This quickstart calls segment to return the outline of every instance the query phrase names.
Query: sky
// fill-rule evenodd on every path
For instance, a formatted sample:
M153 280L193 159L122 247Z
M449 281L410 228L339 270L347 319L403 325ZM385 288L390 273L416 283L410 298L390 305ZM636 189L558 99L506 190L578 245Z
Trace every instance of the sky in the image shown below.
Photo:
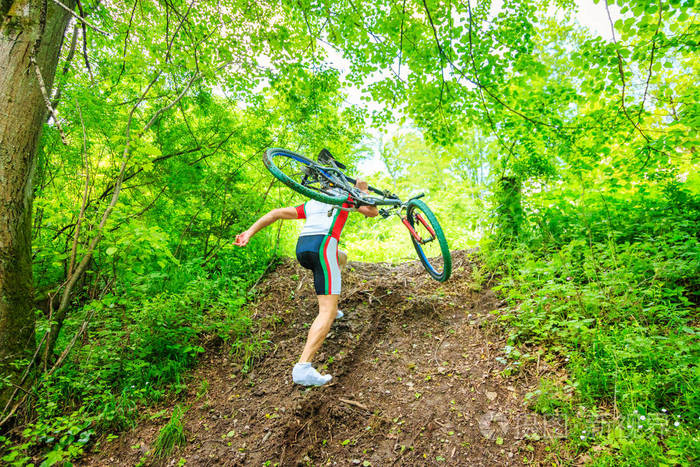
M608 41L612 40L612 35L609 22L603 1L599 0L597 5L591 0L577 0L578 10L576 16L579 23L589 29L595 34ZM619 17L619 8L615 5L610 5L610 11L614 23Z

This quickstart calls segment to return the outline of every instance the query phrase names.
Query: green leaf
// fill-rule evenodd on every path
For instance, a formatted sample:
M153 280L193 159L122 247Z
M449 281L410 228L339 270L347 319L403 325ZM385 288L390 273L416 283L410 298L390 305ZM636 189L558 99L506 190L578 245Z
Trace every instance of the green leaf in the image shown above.
M65 452L61 449L55 449L47 454L46 458L40 465L40 467L49 467L63 460L65 456Z

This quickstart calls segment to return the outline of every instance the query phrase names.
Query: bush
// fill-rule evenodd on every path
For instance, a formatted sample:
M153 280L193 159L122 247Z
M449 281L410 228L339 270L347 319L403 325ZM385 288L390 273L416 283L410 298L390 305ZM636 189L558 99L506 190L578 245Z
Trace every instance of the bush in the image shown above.
M573 435L570 439L577 450L616 436L618 441L608 443L613 451L598 456L597 463L606 464L625 459L628 465L663 463L687 462L697 456L697 439L692 436L700 427L700 374L696 363L700 348L697 327L697 303L700 296L700 217L698 200L674 186L664 196L648 198L637 196L609 199L606 204L587 204L587 219L581 219L568 202L561 200L534 216L527 241L506 249L494 242L481 251L487 268L501 275L496 289L508 299L509 306L499 317L510 331L509 346L545 346L551 355L567 365L576 389L576 404L590 408L599 406L620 414L620 422L580 444ZM557 410L578 411L550 395L561 391L545 380L532 403L535 409L547 413ZM668 420L653 426L645 422L655 418Z

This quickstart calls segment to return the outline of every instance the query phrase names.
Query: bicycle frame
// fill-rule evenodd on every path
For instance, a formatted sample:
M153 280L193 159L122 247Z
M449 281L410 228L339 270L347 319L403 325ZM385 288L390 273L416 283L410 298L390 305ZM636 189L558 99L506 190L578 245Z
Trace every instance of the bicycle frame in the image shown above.
M382 197L366 196L368 195L356 187L357 180L346 175L332 162L333 166L324 166L313 162L309 166L307 170L311 172L317 172L322 174L322 178L317 175L314 177L321 180L325 179L327 187L321 187L320 191L327 194L332 194L329 189L335 189L339 188L348 193L352 198L355 203L356 207L362 205L399 207L403 207L407 204L400 200L398 196L387 191L380 190L372 186L368 186L369 191ZM410 199L421 198L422 194ZM308 173L305 178L312 175Z
M408 202L402 202L398 196L387 191L382 191L372 186L368 186L368 190L381 196L381 198L372 196L367 197L365 192L361 191L355 186L357 180L344 174L335 164L334 161L329 161L330 167L314 163L309 166L309 171L317 171L321 173L327 182L328 187L334 189L338 188L348 192L355 203L355 208L335 207L330 210L328 214L330 217L335 209L350 211L355 211L360 205L381 206L387 206L391 209L401 210L407 206ZM428 222L418 213L415 218L426 228L430 234L430 238L426 239L421 238L407 218L400 213L397 214L415 241L422 245L432 241L436 238L436 234ZM382 217L387 218L392 214L389 211L382 209ZM423 197L424 193L413 197L409 201Z

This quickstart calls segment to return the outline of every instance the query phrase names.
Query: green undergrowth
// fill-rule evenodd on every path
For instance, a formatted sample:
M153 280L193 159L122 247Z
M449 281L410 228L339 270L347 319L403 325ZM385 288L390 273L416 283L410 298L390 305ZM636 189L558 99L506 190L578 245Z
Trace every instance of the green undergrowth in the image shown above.
M153 455L157 458L164 458L169 456L176 447L185 445L186 439L182 418L185 411L178 405L176 405L168 422L160 431L153 447Z
M59 347L64 348L87 316L92 315L88 333L79 339L65 364L48 377L46 373L33 390L35 412L33 421L16 429L21 431L0 438L0 463L12 465L59 465L81 456L87 447L97 447L114 438L116 433L135 426L139 421L142 408L182 397L187 386L187 371L193 367L207 342L223 342L246 369L263 349L262 337L252 332L250 315L245 306L255 292L252 287L270 262L270 252L258 250L228 257L202 269L199 261L179 265L159 274L163 277L140 289L119 290L84 304L65 326ZM169 449L170 435L158 452L165 455Z
M562 448L571 456L582 456L597 465L691 465L699 460L700 394L698 307L700 300L700 200L681 190L672 188L659 197L637 196L581 201L587 208L584 214L565 199L531 215L536 221L527 240L509 244L490 244L482 252L486 267L499 278L495 288L510 304L498 317L510 332L505 371L510 374L528 361L543 357L555 366L565 365L568 377L558 379L552 375L542 380L539 390L527 396L533 409L541 413L562 416L568 428L568 443Z

